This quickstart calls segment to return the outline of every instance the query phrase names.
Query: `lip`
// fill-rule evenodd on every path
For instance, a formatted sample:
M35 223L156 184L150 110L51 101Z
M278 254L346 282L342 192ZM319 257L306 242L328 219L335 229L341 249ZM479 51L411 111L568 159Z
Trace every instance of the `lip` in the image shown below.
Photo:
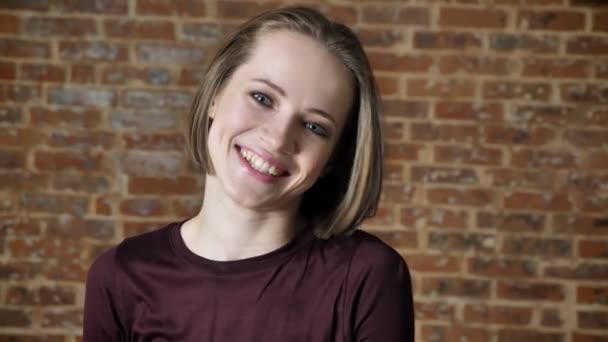
M244 147L245 149L250 151L254 153L259 157L268 163L275 166L282 174L279 176L273 176L268 174L262 173L252 167L249 162L241 155L241 151L242 147L239 145L235 145L235 150L240 162L251 175L255 178L265 183L273 183L278 181L282 178L288 176L289 174L286 167L281 163L274 158L265 153L259 151L248 147Z

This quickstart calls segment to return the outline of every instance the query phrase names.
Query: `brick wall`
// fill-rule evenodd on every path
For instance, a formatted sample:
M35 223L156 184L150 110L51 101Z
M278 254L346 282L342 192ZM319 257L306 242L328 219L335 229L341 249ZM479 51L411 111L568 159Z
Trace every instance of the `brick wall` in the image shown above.
M386 139L386 182L379 214L365 225L399 250L407 258L414 277L418 341L439 342L456 341L483 342L532 341L587 342L608 341L608 5L602 0L406 0L398 2L375 1L308 1L355 28L368 50L384 99L383 119ZM195 213L200 203L199 178L183 152L184 115L207 62L222 35L247 17L281 2L164 0L1 0L0 5L0 341L79 341L84 285L88 265L99 252L129 236Z

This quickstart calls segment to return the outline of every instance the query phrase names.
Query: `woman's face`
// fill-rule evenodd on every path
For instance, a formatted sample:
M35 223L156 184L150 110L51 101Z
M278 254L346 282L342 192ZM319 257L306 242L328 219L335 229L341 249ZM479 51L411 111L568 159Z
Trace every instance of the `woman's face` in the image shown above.
M339 139L353 99L353 83L350 73L341 61L315 40L305 35L285 30L276 30L259 36L249 59L237 69L215 98L209 110L209 115L213 119L208 138L208 148L216 175L206 177L208 184L223 192L239 205L258 210L296 209L304 192L310 189L323 172Z

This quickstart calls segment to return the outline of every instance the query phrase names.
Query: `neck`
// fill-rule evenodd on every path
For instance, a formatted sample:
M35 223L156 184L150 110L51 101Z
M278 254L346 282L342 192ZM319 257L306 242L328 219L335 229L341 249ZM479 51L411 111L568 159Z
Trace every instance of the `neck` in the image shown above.
M297 210L293 208L281 208L274 210L263 210L243 207L224 194L222 190L218 189L218 185L212 177L207 176L205 191L202 207L198 214L183 225L181 233L188 248L197 254L208 259L220 261L238 260L257 256L271 252L283 246L292 240L300 229L297 225Z

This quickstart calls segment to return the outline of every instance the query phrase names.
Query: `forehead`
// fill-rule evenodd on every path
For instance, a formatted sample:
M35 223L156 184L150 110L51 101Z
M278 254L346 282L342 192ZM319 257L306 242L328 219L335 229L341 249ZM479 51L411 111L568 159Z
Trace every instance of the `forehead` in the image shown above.
M315 102L314 104L334 107L333 111L347 111L352 100L353 80L350 72L341 60L318 41L304 34L286 30L275 30L258 35L247 60L236 70L241 78L266 78L283 88L289 97L306 102Z

